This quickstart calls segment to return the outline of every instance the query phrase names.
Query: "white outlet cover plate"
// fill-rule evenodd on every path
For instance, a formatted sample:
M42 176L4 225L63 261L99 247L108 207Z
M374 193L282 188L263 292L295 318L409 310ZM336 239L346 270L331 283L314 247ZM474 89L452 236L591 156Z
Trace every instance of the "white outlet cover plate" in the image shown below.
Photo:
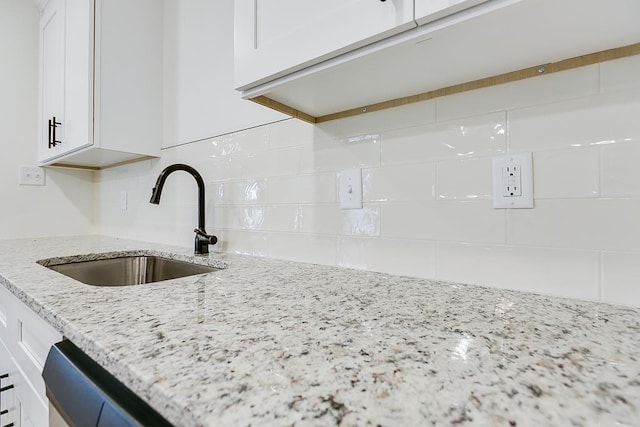
M40 167L36 166L20 166L19 171L19 185L45 186L45 168Z
M340 171L338 176L339 186L340 209L362 209L362 172L360 168L352 169Z
M493 194L493 208L534 208L533 191L533 183L532 152L527 153L509 154L492 158ZM520 176L520 195L512 196L506 195L503 172L508 168L515 167L520 169L519 178Z

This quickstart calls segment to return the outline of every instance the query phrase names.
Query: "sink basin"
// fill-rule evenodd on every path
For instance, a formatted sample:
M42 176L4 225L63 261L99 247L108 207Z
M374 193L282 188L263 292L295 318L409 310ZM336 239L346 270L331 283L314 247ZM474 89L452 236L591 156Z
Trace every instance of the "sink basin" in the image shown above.
M137 255L103 259L63 263L55 265L47 265L41 262L46 267L86 284L98 286L125 286L149 283L207 273L219 270L219 268L149 255Z

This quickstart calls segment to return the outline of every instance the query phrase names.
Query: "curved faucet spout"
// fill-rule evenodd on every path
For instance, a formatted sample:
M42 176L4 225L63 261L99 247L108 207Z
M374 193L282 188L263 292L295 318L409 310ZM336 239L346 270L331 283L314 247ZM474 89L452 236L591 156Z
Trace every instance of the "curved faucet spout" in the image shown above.
M218 238L206 234L205 223L205 188L204 181L199 173L191 166L184 164L174 164L165 168L158 177L150 199L150 203L155 204L159 204L163 188L166 180L169 175L174 172L180 170L187 172L193 176L198 186L198 228L194 231L196 232L195 249L196 254L208 254L208 244L215 244Z

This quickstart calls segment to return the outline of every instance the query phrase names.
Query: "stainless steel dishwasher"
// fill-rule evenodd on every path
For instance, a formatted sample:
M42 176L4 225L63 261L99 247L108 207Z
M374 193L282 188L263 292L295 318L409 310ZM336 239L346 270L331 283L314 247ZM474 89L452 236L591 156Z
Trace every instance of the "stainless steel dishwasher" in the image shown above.
M69 341L63 341L51 347L42 373L46 386L46 393L50 403L50 427L62 426L93 427L168 426L172 425L139 397Z

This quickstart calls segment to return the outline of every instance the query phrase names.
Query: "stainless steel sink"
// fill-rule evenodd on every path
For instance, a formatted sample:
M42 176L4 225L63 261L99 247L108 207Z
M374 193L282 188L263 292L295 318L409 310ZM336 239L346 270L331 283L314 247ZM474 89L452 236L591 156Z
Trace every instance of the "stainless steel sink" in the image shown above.
M138 256L122 257L65 263L54 265L44 265L48 268L86 284L98 286L123 286L143 284L207 273L219 270L215 267L169 259L157 256L146 255Z

